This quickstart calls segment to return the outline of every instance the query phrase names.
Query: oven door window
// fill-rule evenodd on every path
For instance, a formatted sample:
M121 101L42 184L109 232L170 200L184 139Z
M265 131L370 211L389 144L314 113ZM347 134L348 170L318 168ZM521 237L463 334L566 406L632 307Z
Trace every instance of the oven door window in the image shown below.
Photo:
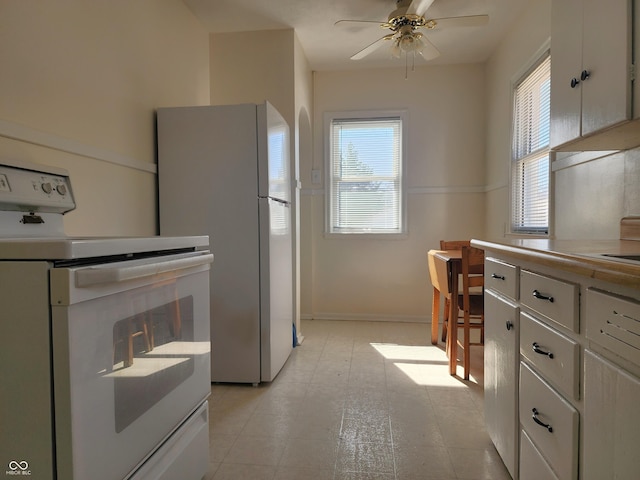
M113 377L115 417L115 429L118 434L194 373L195 352L193 348L193 296L175 299L156 307L145 309L144 304L148 293L138 291L132 299L133 305L142 304L143 310L138 313L116 322L113 327L113 364L111 370L104 375Z
M210 394L209 271L200 271L195 273L113 284L82 290L82 300L70 305L52 307L52 324L54 363L54 384L56 420L56 455L63 474L60 478L89 478L96 480L123 478L191 413Z

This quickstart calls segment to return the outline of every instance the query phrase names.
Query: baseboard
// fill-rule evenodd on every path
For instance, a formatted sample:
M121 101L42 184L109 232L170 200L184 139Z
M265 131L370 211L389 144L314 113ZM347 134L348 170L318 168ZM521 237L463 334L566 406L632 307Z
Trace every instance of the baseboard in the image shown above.
M370 314L341 313L316 312L312 314L306 313L301 313L300 319L305 320L323 320L346 321L363 321L386 322L396 322L419 323L430 324L431 316L413 315Z

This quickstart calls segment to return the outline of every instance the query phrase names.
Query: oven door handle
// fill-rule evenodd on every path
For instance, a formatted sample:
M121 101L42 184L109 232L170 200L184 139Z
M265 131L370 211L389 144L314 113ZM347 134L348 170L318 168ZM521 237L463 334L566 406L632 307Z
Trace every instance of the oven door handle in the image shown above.
M212 263L214 258L213 254L206 252L202 252L197 254L179 258L154 260L152 263L145 262L133 265L124 265L114 266L106 265L81 269L75 271L75 286L78 288L84 288L116 283L132 280L139 279L205 265Z

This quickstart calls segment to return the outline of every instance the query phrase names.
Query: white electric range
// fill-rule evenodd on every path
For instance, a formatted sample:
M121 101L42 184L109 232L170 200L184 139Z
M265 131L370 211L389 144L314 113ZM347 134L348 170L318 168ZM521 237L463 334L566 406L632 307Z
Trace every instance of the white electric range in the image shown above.
M76 207L67 171L31 163L1 160L0 165L0 403L0 474L50 480L201 479L208 470L208 398L210 391L209 272L213 256L208 250L208 237L76 238L64 236L62 216Z

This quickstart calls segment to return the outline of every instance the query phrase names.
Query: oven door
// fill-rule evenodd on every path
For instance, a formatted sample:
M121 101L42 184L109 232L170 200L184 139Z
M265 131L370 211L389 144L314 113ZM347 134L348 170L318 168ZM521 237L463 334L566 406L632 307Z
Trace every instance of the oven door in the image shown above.
M210 394L209 271L213 256L207 252L192 253L75 268L57 268L51 270L52 329L57 477L72 480L109 480L126 478L152 454Z

